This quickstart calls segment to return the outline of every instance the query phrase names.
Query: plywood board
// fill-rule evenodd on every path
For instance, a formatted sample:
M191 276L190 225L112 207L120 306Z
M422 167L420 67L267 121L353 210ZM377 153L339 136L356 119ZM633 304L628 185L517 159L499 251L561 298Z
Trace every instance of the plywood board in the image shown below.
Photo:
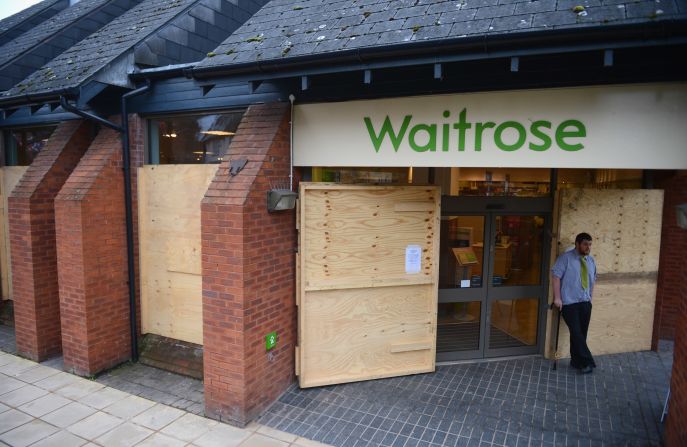
M581 232L589 232L593 238L592 252L595 258L599 272L610 273L654 272L658 269L663 201L663 190L624 190L568 189L561 191L561 217L559 236L559 253L567 247L574 246L574 237Z
M202 294L200 208L201 201L219 165L150 165L139 168L139 233L140 249L142 328L144 333L151 333L202 345Z
M595 287L592 314L588 336L588 345L593 355L597 355L650 350L653 327L654 310L656 291L656 279L640 279L625 278L621 280L599 281ZM565 358L569 358L569 330L561 317L561 323L559 343L559 353Z
M302 183L300 195L299 316L299 379L301 387L307 387L433 371L435 366L439 231L440 193L436 187L339 185ZM409 245L420 245L422 252L420 273L406 274L406 249Z
M9 167L1 167L0 170L0 257L0 280L2 284L2 300L11 299L12 295L11 282L11 267L8 216L7 212L8 208L8 198L12 191L28 169L28 166L13 166Z
M597 263L598 278L594 291L593 309L588 338L588 343L593 354L606 354L650 349L653 324L660 241L663 200L663 190L618 190L568 189L560 192L559 228L557 249L552 260L567 248L574 245L575 234L588 231L593 237L592 253ZM569 357L569 331L562 320L558 352L565 357ZM547 352L552 355L556 325L549 321ZM550 319L556 312L549 312Z

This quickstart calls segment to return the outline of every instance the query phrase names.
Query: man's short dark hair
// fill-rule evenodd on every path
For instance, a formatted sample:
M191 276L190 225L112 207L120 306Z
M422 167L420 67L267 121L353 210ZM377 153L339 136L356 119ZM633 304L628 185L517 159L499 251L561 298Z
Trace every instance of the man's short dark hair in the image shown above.
M576 236L575 240L575 244L578 244L584 241L592 241L592 236L587 233L580 233Z

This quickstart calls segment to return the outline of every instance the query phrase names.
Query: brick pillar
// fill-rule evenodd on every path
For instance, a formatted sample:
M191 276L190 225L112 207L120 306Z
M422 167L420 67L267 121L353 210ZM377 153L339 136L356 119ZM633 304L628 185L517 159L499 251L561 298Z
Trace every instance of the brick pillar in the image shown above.
M59 266L60 309L62 316L62 338L65 369L80 375L91 375L130 359L130 337L126 234L121 143L120 134L110 129L102 129L55 199L57 247ZM132 128L133 166L140 164L140 128L136 125Z
M687 203L687 171L656 172L656 187L664 189L664 199L659 266L652 344L652 349L657 350L659 339L673 340L675 336L676 325L679 319L681 301L685 286L682 278L686 268L684 260L687 249L687 240L684 236L684 230L678 227L676 216L676 205Z
M294 211L267 213L266 194L273 180L289 180L289 119L288 106L283 104L252 105L244 115L230 148L230 159L247 159L248 163L240 173L233 177L229 175L230 160L223 161L201 204L205 403L207 416L242 426L254 418L280 395L294 380L294 349L296 342L296 312L294 296L296 231ZM278 331L277 347L268 354L265 349L265 336L272 331Z
M671 377L671 394L668 414L666 423L665 436L667 447L678 447L687 446L687 390L687 287L683 287L687 282L687 268L683 265L680 278L676 278L683 286L680 293L677 322L675 327L674 356ZM682 229L683 243L687 243L687 230Z
M11 264L17 350L19 354L38 362L61 352L60 317L55 232L54 198L86 150L93 137L93 127L85 121L67 121L59 125L18 184L8 200Z

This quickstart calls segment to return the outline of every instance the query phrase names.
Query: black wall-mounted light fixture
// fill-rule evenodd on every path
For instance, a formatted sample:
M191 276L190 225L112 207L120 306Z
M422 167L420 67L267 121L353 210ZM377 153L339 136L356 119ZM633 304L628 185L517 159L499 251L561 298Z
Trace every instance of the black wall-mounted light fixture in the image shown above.
M268 212L274 212L294 209L298 194L287 189L273 189L267 192L267 204Z
M676 208L677 225L681 228L683 229L687 229L687 203L679 205L677 205Z

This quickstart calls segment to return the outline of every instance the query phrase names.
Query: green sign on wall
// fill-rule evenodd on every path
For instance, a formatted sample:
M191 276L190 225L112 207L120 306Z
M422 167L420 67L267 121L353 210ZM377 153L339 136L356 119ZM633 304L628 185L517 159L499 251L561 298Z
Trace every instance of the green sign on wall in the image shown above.
M268 351L272 349L276 346L277 340L277 332L275 331L266 335L265 339L266 343L266 351Z

